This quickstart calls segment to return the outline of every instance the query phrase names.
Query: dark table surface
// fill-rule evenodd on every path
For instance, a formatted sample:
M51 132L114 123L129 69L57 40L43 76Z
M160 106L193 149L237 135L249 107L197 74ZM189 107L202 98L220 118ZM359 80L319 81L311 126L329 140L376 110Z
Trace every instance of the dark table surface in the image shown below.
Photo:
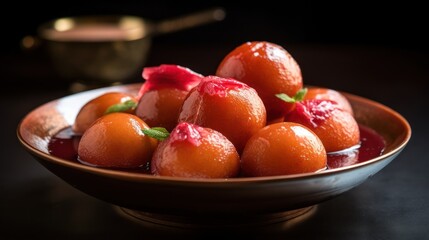
M426 53L413 49L365 45L291 44L278 42L292 54L301 66L305 84L327 87L351 93L375 100L396 110L408 120L413 131L411 140L402 153L384 169L357 187L333 199L319 204L311 216L296 224L279 224L254 230L251 237L277 238L328 239L429 239L429 180L428 176L429 156L427 152L429 131L427 113L429 106L427 96L429 77L429 64ZM202 231L169 228L148 224L138 224L120 215L115 207L76 190L51 173L32 158L19 143L16 136L16 128L19 122L29 111L43 103L70 94L68 87L52 70L45 56L36 50L32 52L11 53L1 56L2 74L2 93L0 97L3 115L1 119L0 179L0 239L54 238L59 239L69 238L142 239L157 239L168 236L190 238L194 236L206 238L215 237L244 237L247 231L230 229L226 231L217 229ZM221 58L239 43L218 44L211 42L190 45L183 43L173 44L167 41L155 41L146 65L156 65L164 63L173 63L188 67L205 75L213 74ZM136 82L141 80L136 76Z

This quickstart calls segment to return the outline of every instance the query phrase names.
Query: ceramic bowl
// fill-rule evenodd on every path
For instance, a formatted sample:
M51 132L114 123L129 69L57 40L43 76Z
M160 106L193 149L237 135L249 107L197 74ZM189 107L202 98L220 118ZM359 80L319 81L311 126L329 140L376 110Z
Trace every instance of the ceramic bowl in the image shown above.
M400 154L411 137L411 129L406 119L390 108L374 101L350 94L344 93L351 103L358 122L375 130L383 137L386 143L385 151L381 156L349 166L313 173L280 176L245 178L200 180L172 177L163 177L133 172L96 168L56 157L49 154L48 143L51 137L60 130L73 124L76 115L83 104L104 92L117 91L136 93L141 84L129 84L92 90L75 94L49 102L35 109L23 118L17 129L17 135L23 147L38 161L50 171L69 184L83 192L119 207L125 214L134 218L168 225L214 225L255 224L288 220L310 211L313 206L337 196L356 187L381 170Z

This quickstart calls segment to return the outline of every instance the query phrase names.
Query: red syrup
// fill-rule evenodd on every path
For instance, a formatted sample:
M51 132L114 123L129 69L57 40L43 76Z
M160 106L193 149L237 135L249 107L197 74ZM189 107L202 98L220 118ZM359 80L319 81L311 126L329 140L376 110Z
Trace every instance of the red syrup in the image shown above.
M355 147L337 152L332 153L328 153L327 157L328 161L328 169L333 169L352 165L358 163L364 162L382 155L385 148L385 140L375 131L368 127L360 125L359 127L360 131L360 146ZM80 137L73 134L73 132L70 127L60 130L55 136L53 136L48 145L49 153L54 156L71 161L80 163L77 152ZM132 172L150 174L149 166L143 166L136 169L120 169Z
M332 153L328 153L328 169L331 169L348 166L375 158L381 155L385 148L385 142L382 136L380 136L377 132L370 128L359 124L360 136L360 146L354 147L344 150Z

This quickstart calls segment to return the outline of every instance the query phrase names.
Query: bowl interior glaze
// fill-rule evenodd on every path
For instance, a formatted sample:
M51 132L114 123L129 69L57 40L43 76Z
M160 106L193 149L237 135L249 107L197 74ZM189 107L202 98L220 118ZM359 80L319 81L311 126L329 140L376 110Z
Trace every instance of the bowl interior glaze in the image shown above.
M344 93L351 103L358 122L377 131L386 140L386 150L381 156L354 165L313 173L268 177L200 180L170 177L162 177L130 172L98 168L87 166L50 155L48 151L48 142L53 135L63 128L71 125L81 106L91 99L105 92L118 91L136 93L142 84L130 84L97 89L75 94L49 102L35 109L25 116L18 126L17 133L18 138L25 149L46 168L72 186L94 197L125 209L125 212L139 218L145 215L158 220L162 216L174 216L173 221L183 221L183 219L211 219L212 224L216 219L259 218L267 215L272 220L283 220L299 209L307 211L309 207L339 195L359 185L390 163L405 147L411 136L411 129L406 119L392 109L374 101L350 94ZM279 213L289 213L280 218Z

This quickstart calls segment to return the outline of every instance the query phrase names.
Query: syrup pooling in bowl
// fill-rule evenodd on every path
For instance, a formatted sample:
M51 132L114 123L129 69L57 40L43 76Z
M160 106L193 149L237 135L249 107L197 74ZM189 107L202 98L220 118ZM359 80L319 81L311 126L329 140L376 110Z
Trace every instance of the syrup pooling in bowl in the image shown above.
M331 169L348 166L358 163L366 161L382 155L385 148L385 142L382 136L380 136L377 132L370 128L359 124L360 138L360 144L358 147L354 147L341 151L330 153L328 153L328 168Z
M379 156L382 154L385 148L385 142L382 136L372 129L363 125L359 125L360 135L360 146L333 153L327 153L327 161L328 169L333 169L348 166L369 160ZM79 160L77 151L80 138L81 137L74 134L70 127L68 127L60 131L52 137L48 145L49 154L67 160L81 163ZM144 166L136 169L125 169L125 171L138 172L149 174L148 166Z

